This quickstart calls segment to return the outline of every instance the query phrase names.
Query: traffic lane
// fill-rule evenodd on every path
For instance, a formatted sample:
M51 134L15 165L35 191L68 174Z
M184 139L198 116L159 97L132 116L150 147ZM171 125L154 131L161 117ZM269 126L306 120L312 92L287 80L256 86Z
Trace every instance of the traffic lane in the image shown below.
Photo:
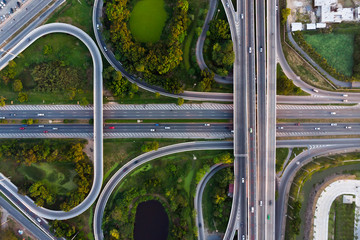
M283 109L279 109L276 111L277 117L278 118L304 119L309 119L318 118L316 119L325 118L335 119L350 118L360 118L360 108L350 108L348 109L333 109L335 110L317 109L312 110L310 109L302 109L304 110L298 109L289 109L285 110Z
M207 118L212 119L230 119L234 116L232 110L104 110L104 118L125 119L172 119L174 118L189 119ZM79 110L77 111L71 110L20 110L16 111L12 110L4 110L0 112L0 117L15 119L33 118L34 119L48 119L81 118L88 119L93 117L93 110ZM39 116L38 114L44 114L43 116Z
M344 131L351 132L349 131L354 131L358 132L360 129L360 123L336 123L336 121L332 122L334 123L281 123L277 124L277 132L306 131L326 131L333 132Z

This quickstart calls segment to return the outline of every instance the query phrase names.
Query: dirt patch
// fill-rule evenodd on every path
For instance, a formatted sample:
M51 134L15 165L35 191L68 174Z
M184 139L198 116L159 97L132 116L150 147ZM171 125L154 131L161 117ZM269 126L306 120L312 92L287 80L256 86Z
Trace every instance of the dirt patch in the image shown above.
M83 150L84 153L87 154L87 155L92 162L94 161L94 156L93 152L94 146L94 140L92 139L88 139L88 143L85 146Z
M316 203L317 201L324 189L332 183L339 180L350 179L356 179L356 175L349 175L345 174L341 175L336 174L332 174L324 179L322 183L320 184L315 185L315 186L310 193L308 197L308 203L307 208L305 213L304 234L305 239L310 239L313 234L313 228L314 214L316 207Z
M1 229L3 230L8 227L7 223L7 219L9 215L7 211L1 207L0 206L1 216Z

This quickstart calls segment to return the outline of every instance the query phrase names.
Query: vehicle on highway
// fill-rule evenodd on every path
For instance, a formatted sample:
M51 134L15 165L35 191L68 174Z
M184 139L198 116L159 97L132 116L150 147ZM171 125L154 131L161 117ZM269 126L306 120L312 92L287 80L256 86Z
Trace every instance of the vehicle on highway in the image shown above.
M245 181L243 177L241 181L242 181L243 184Z
M97 29L98 31L99 29L99 24L96 25Z
M336 115L336 112L331 112L331 115Z
M156 130L154 129L150 129L151 132L154 132Z
M269 221L270 219L270 215L268 213L267 218Z
M260 200L259 202L259 206L263 206L263 201Z
M300 162L298 161L295 163L298 165L300 165Z
M204 126L210 126L210 124L204 124Z
M351 129L353 127L349 126L345 126L346 129Z
M263 51L263 48L261 46L260 48L260 53L264 52Z
M251 213L254 213L254 207L252 205L251 209Z
M27 41L30 42L31 40L31 38L28 38Z
M156 122L155 126L159 126L158 122L157 124Z
M252 133L253 131L253 129L251 128L249 128L249 132Z
M250 55L252 52L252 48L250 46L248 50L249 52Z
M344 102L348 102L348 100L346 99L341 100Z
M58 130L58 128L51 128L54 130Z
M275 8L276 12L278 9L278 5L276 5Z
M319 130L321 129L318 127L313 128L318 131Z
M331 123L331 126L337 126L337 123Z
M107 49L105 45L104 47L103 47L106 52L107 52Z
M166 128L167 130L171 128L169 126L165 126L165 130Z
M319 91L317 89L313 89L314 92L318 93Z
M44 125L38 125L38 127L44 127Z
M44 133L48 133L48 130L45 130Z
M279 125L278 129L284 129L284 127L280 126Z
M242 240L245 240L245 235L243 233L242 237Z
M44 114L40 113L38 113L37 116L44 116Z
M226 6L229 8L230 7L228 2L226 2Z
M109 129L115 129L115 127L114 126L110 126Z
M25 128L24 127L20 127L20 130L24 130Z
M241 19L244 19L244 14L241 14Z
M22 124L22 127L27 127L29 125L25 124Z
M0 119L5 119L5 117L0 117Z
M272 205L272 200L269 200L269 205Z
M37 220L40 224L41 220L38 216L36 220Z
M234 130L231 130L231 133L234 133Z
M348 94L344 94L341 96L345 97L348 97Z

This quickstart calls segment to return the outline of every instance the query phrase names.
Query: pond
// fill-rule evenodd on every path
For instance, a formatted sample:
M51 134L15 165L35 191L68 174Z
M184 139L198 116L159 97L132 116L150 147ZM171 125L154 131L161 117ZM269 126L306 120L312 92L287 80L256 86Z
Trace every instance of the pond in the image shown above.
M134 235L134 240L166 240L168 235L169 221L167 214L164 208L160 202L155 200L151 200L144 202L140 203L137 208L135 220Z
M164 0L143 0L138 2L137 2L132 11L130 17L130 28L131 32L136 40L142 42L157 42L160 38L161 34L167 18L167 14L165 10L164 5L165 5Z

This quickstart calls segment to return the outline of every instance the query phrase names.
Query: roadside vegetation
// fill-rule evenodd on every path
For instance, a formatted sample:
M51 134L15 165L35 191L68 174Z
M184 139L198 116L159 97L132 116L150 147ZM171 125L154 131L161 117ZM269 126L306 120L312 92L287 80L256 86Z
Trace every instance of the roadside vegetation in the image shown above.
M339 239L350 240L354 239L354 233L355 211L355 207L356 207L354 202L351 204L344 204L343 201L343 195L342 195L337 198L333 201L330 211L334 213L331 217L329 213L329 231L331 231L333 235L334 239Z
M277 64L277 90L276 94L279 95L299 95L303 96L305 95L309 95L309 94L301 90L302 89L294 85L292 81L285 75L280 65L281 64Z
M21 194L25 194L31 197L37 205L52 209L68 211L78 205L86 196L90 190L92 182L93 172L91 163L87 156L83 151L84 144L86 144L86 140L77 140L73 139L65 140L31 139L33 140L1 140L0 155L0 166L1 170L7 177L11 177L11 181L18 187Z
M90 54L88 50L82 42L76 38L68 35L55 33L43 37L37 40L16 58L5 68L0 72L0 94L4 99L4 104L72 104L92 102L92 62ZM46 23L57 22L62 22L69 23L81 28L87 33L92 34L91 25L92 1L88 0L84 1L70 0L64 3L50 18Z
M288 203L288 208L287 213L288 217L286 221L285 239L297 239L308 238L307 234L309 234L309 228L305 233L305 218L313 218L313 216L308 216L308 214L313 214L306 211L310 200L312 201L309 196L314 187L323 183L325 179L332 175L349 174L354 175L358 180L360 177L360 166L359 161L350 161L360 159L360 152L353 152L355 153L337 154L317 158L302 167L302 170L297 172L292 183L289 194Z
M284 163L289 153L289 149L287 148L276 148L276 171L277 173L283 170L284 166Z
M203 214L205 225L209 231L217 231L222 233L225 232L230 214L232 202L232 198L228 196L229 183L233 183L233 168L229 167L221 170L214 175L209 181L206 186L203 195Z
M170 220L169 229L169 239L195 239L197 228L194 221L193 200L197 184L214 163L221 159L229 159L222 156L225 154L231 156L229 151L195 151L170 155L153 161L145 168L141 167L141 170L136 170L121 183L111 197L106 208L104 218L104 233L106 239L125 239L132 238L133 234L135 215L137 205L141 202L153 199L158 200L162 203L168 214ZM117 238L111 235L113 229L121 229ZM193 159L196 155L196 160Z

